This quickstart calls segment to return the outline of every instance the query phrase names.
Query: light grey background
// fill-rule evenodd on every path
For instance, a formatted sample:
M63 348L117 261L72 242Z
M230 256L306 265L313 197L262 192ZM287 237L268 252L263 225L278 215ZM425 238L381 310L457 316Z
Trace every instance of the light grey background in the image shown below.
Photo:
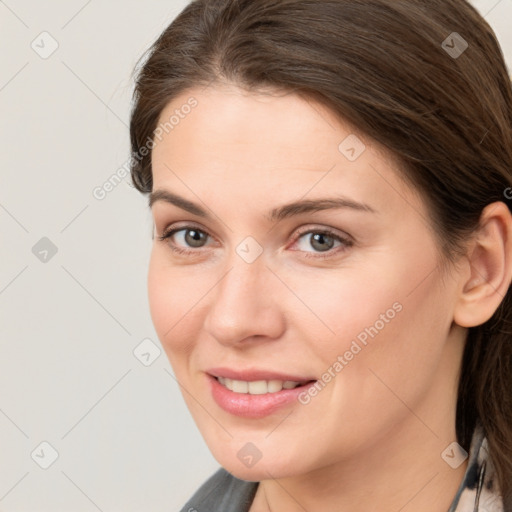
M132 87L130 75L138 57L188 2L181 0L88 0L54 0L47 2L31 0L0 0L0 159L0 228L1 232L0 301L0 511L76 512L113 511L177 511L197 487L218 467L189 416L167 360L153 328L147 303L146 278L151 239L151 217L144 197L131 187L127 177L100 201L92 194L129 160L128 127ZM475 0L475 4L496 31L512 70L512 0Z

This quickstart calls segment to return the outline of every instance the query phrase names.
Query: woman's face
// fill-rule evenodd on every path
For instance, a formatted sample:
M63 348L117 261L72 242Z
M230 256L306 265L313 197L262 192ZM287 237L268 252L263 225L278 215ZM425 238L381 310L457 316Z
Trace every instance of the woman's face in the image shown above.
M465 332L451 323L458 290L458 280L441 274L437 247L423 199L399 179L393 163L376 143L355 132L321 105L292 95L257 95L229 86L190 90L169 104L160 117L161 125L153 152L153 212L155 232L148 282L151 314L157 332L182 389L188 407L214 456L229 472L248 480L304 474L341 461L358 460L366 453L377 453L393 436L428 444L454 426L457 375ZM438 438L439 454L452 439Z

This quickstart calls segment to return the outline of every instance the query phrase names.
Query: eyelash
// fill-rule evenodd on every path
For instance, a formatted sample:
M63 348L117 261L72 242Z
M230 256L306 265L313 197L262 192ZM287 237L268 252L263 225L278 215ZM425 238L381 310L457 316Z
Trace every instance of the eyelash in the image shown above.
M354 242L350 238L342 236L327 228L319 229L304 228L302 231L300 228L293 240L294 244L303 236L309 234L317 234L326 235L341 243L342 245L324 252L310 252L304 251L304 257L309 258L323 259L331 257L341 251L353 246ZM186 225L166 230L162 235L157 237L159 241L164 242L172 237L176 233L181 231L194 230L204 234L209 237L213 238L208 232L193 225ZM169 248L175 253L185 255L190 255L198 252L198 249L186 249L172 244L168 244Z

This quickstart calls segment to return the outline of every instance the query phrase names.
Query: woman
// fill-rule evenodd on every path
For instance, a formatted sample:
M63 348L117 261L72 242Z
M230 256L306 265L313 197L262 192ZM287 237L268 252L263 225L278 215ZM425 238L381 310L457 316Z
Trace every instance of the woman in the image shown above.
M212 453L222 466L185 505L183 511L415 511L512 511L512 314L510 285L512 278L512 92L502 54L491 28L465 0L196 0L160 35L138 73L131 122L132 180L148 197L154 221L154 242L147 281L152 319L190 411Z

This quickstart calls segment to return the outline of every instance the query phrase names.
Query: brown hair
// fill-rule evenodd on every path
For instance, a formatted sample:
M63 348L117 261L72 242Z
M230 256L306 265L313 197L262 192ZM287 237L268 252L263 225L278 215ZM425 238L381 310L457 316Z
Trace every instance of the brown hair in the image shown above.
M478 225L483 208L493 201L506 201L512 182L512 90L501 50L489 25L466 0L230 0L196 0L190 3L149 49L145 63L138 69L130 129L132 152L131 170L134 186L144 194L152 191L151 153L140 151L152 138L162 110L174 97L194 87L226 80L252 91L260 89L286 90L320 101L357 129L385 146L398 160L405 178L423 195L447 262L463 250L464 243ZM457 440L467 451L477 420L483 425L507 510L512 510L512 294L510 288L492 319L469 330L461 371L456 416Z

